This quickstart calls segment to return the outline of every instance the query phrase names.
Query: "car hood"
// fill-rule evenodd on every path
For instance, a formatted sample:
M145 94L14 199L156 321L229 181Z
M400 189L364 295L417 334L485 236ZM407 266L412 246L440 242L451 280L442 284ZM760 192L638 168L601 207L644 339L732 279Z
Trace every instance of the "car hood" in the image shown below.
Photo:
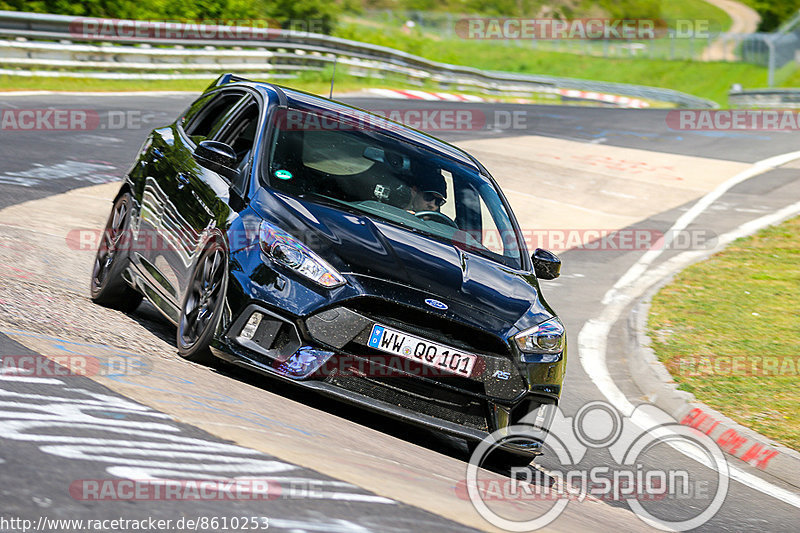
M529 322L537 323L554 315L539 298L534 274L514 270L484 257L464 251L453 245L382 221L376 218L354 213L276 193L265 193L272 198L263 198L264 213L269 213L276 222L307 244L346 276L367 277L408 286L448 305L489 314L507 324L516 324L527 315L524 326ZM279 203L283 209L276 209Z

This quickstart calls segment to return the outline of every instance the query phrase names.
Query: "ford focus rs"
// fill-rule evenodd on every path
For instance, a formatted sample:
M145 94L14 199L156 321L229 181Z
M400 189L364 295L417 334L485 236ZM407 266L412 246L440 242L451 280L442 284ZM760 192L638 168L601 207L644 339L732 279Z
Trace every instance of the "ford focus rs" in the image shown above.
M518 225L504 195L486 169L470 155L442 141L342 103L261 82L252 82L229 74L221 77L170 125L151 132L114 201L92 271L91 294L95 303L132 311L144 296L177 326L177 351L188 360L206 363L214 357L413 423L476 441L558 403L566 364L565 331L558 317L542 297L537 280L557 278L561 261L543 249L529 256ZM539 452L540 440L514 438L501 445L510 463L526 463Z

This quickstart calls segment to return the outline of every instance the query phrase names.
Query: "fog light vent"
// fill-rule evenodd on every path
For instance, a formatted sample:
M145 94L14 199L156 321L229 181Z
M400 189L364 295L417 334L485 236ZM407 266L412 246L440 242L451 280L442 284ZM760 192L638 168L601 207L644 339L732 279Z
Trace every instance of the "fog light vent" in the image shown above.
M248 321L242 330L240 336L245 339L252 340L255 335L262 320L263 316L260 312L253 312Z

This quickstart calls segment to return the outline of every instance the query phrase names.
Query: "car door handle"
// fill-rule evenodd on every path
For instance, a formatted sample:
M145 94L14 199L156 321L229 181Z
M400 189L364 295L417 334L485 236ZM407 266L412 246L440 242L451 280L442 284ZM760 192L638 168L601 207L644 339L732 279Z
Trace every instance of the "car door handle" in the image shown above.
M160 150L158 148L154 148L153 147L152 152L153 159L158 160L160 160L164 158L164 153Z
M178 186L177 184L178 189L183 189L186 185L190 183L189 179L186 175L182 173L178 173L176 177L178 182Z

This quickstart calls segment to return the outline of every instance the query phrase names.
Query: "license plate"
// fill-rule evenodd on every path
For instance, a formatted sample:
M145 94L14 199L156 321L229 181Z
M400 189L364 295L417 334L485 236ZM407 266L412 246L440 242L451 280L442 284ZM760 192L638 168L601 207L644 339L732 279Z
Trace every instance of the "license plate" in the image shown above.
M449 372L464 377L470 376L477 360L477 356L460 352L450 347L432 342L376 323L372 329L369 339L368 345L381 351L397 355L410 360L416 361L424 365Z

